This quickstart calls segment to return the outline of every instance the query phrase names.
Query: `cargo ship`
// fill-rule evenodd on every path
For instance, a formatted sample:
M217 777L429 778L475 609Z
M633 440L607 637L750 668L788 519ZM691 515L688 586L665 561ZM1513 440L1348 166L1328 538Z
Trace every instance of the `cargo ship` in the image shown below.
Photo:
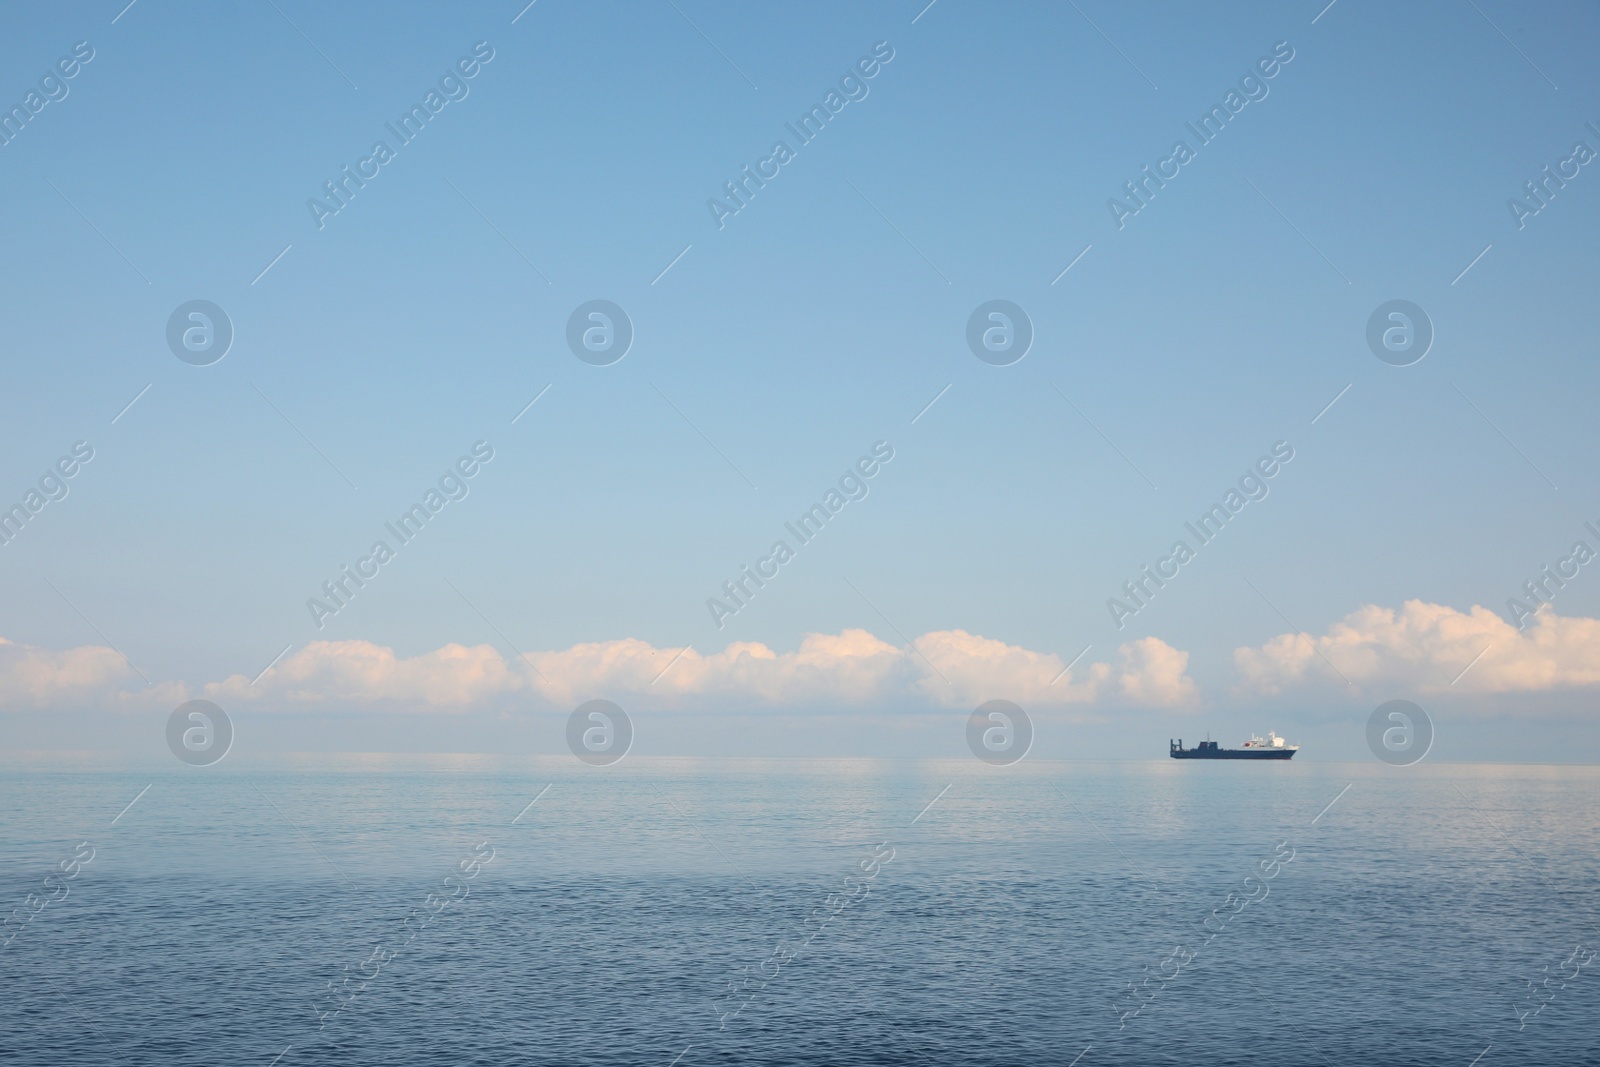
M1182 740L1169 741L1169 755L1175 759L1279 760L1290 760L1298 750L1299 746L1286 744L1285 739L1270 731L1267 739L1252 735L1251 739L1244 742L1238 749L1222 749L1216 741L1207 740L1198 743L1197 748L1185 749Z

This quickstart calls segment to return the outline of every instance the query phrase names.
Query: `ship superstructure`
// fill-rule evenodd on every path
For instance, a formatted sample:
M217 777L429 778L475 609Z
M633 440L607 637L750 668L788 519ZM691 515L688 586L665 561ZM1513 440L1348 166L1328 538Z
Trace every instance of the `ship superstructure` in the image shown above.
M1196 748L1184 749L1182 740L1169 741L1169 756L1176 759L1232 759L1255 760L1289 760L1298 751L1299 745L1289 745L1285 739L1270 731L1266 738L1254 735L1237 749L1221 749L1218 742L1210 740L1199 742Z

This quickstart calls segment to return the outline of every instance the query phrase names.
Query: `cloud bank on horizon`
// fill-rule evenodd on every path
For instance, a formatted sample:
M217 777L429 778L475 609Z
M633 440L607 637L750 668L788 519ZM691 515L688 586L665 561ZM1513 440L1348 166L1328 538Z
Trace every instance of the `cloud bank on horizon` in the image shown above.
M1267 696L1310 687L1355 683L1427 692L1530 693L1600 686L1600 619L1558 615L1544 604L1521 631L1487 608L1475 605L1466 613L1441 605L1410 599L1398 610L1367 604L1316 637L1284 633L1258 647L1237 649L1233 656L1241 682L1238 692Z
M669 711L759 707L820 709L830 706L873 709L969 707L998 696L1036 707L1199 710L1207 704L1189 671L1189 653L1150 636L1119 645L1114 662L1065 663L1060 657L959 630L933 631L900 648L858 628L835 634L807 634L795 651L778 652L759 642L735 642L714 653L683 647L660 648L632 637L507 658L492 646L451 644L410 657L365 640L317 641L296 650L254 681L242 675L196 684L173 680L146 683L114 649L92 645L57 651L0 640L0 707L11 712L78 707L132 711L175 704L193 696L265 710L459 713L485 707L565 708L599 695ZM1229 699L1312 698L1352 686L1415 693L1531 694L1600 687L1600 619L1560 616L1545 605L1521 632L1481 605L1465 611L1412 599L1398 609L1364 605L1320 634L1285 633L1233 653L1236 681Z

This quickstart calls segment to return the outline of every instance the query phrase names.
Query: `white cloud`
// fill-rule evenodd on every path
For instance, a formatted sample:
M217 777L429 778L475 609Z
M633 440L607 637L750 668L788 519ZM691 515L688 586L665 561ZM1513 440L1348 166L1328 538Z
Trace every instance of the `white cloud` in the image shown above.
M149 687L116 650L101 646L83 646L59 651L15 643L0 636L0 708L111 707L141 706L171 701L174 705L186 698L184 688L175 682Z
M610 642L536 656L547 679L539 688L555 704L567 704L607 689L653 695L670 704L687 705L704 698L765 705L801 705L821 702L877 704L909 690L917 672L909 668L903 651L862 630L848 630L837 635L807 634L796 651L779 654L760 642L739 642L706 656L691 648L672 662L681 649L653 649L643 641ZM606 673L587 670L595 649L606 650L625 644L637 658L624 669L619 663Z
M480 702L517 691L523 683L491 645L468 647L453 643L414 657L398 657L393 649L359 640L313 642L282 660L255 684L240 674L205 687L205 696L220 703L265 701L291 706L374 707L397 710L463 711Z
M1170 707L1192 706L1198 703L1198 692L1194 682L1186 675L1189 653L1176 649L1155 637L1146 637L1121 647L1126 666L1117 681L1122 695L1127 702L1140 705Z
M429 711L458 710L519 698L541 706L569 707L591 697L638 698L658 707L873 707L914 705L971 706L996 697L1038 706L1096 703L1173 707L1193 705L1197 689L1185 673L1188 656L1152 637L1121 646L1118 665L1086 662L1063 676L1064 662L1058 657L957 630L928 633L916 641L916 649L900 649L861 629L834 634L808 634L795 651L779 652L757 642L736 642L717 652L658 647L634 638L581 644L506 661L493 647L452 645L415 657L398 657L393 650L364 641L315 642L288 657L253 685L241 675L206 687L206 695L218 701L259 702L275 706L370 707Z
M1051 705L1113 702L1140 706L1187 707L1198 701L1195 684L1185 673L1189 656L1154 637L1146 637L1118 647L1119 664L1083 662L1063 677L1060 672L1067 664L1059 657L956 630L930 633L916 641L919 649L949 682L930 672L921 679L920 690L926 696L944 705L973 705L998 697L1032 704Z
M795 650L779 652L759 642L737 642L717 651L654 646L636 638L587 643L508 660L494 646L450 644L412 657L364 640L314 642L288 655L254 684L242 674L192 690L180 680L147 685L113 648L87 646L57 651L0 639L0 709L174 707L191 695L268 709L464 712L480 708L568 708L597 695L663 709L973 707L989 699L1009 699L1031 708L1084 706L1186 710L1200 704L1187 653L1151 636L1123 644L1107 662L1087 658L1063 674L1064 658L960 630L929 632L904 649L859 628L835 634L807 634ZM1396 609L1367 604L1317 635L1283 634L1234 652L1239 695L1269 697L1300 688L1344 688L1345 680L1394 692L1532 693L1600 687L1600 619L1558 616L1546 605L1521 632L1487 607L1466 610L1413 600Z
M1416 690L1491 693L1538 692L1600 685L1600 619L1558 616L1546 605L1521 633L1489 608L1475 605L1466 613L1447 606L1411 600L1398 610L1367 604L1319 635L1280 634L1257 648L1241 647L1233 653L1242 691L1269 696L1300 685L1350 682Z

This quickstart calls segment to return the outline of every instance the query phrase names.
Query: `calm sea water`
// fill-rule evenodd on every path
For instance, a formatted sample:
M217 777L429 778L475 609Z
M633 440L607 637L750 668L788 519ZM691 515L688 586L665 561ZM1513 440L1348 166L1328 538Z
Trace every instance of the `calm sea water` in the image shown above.
M62 759L7 766L0 775L0 907L20 910L0 951L0 1062L16 1067L70 1064L675 1064L1421 1064L1600 1063L1600 769L1561 767L1029 762L1003 769L952 762L630 760L603 770L561 760L323 758L152 775L90 768Z

